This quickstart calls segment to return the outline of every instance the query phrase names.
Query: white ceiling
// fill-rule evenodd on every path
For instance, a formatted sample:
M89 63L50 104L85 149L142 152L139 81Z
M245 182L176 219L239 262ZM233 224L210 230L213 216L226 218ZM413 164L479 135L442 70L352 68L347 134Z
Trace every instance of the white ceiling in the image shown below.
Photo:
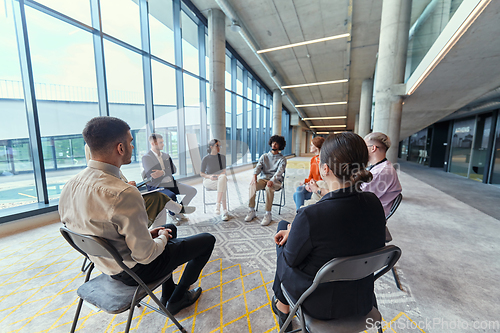
M266 53L267 58L284 84L288 85L349 78L349 83L291 89L289 90L299 104L348 101L348 105L301 108L308 117L348 115L347 120L333 120L313 121L313 125L346 124L349 131L354 128L355 115L358 113L362 81L374 74L380 29L382 0L228 0L243 24L261 49L278 46L350 32L351 37ZM500 43L493 37L500 36L500 1L492 1L485 11L413 95L406 99L404 106L401 133L403 138L439 120L487 92L500 85ZM272 89L278 89L266 70L239 34L230 30L231 21L226 19L226 39L253 70ZM191 0L207 18L209 8L219 8L215 0ZM288 99L283 99L285 105L290 111L294 110ZM424 6L420 6L415 12L423 10Z

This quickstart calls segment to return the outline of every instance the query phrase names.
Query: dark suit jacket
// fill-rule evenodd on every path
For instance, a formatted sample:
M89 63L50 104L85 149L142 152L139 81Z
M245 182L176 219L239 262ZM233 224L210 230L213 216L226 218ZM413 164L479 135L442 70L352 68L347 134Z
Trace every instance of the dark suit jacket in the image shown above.
M170 188L175 187L175 182L173 176L176 172L176 168L172 161L168 153L161 152L162 161L165 167L165 176L160 178L154 179L148 185L152 187L163 187ZM145 177L146 178L150 177L153 170L160 170L162 169L157 157L154 152L150 150L142 158L142 163L144 171ZM172 181L167 181L163 180L167 177L171 177Z
M305 290L311 285L315 275L320 268L330 260L337 257L357 255L370 252L385 245L385 226L386 222L383 208L379 200L373 193L365 192L357 192L352 188L328 193L315 204L300 209L294 220L287 242L277 259L277 273L279 278L296 301ZM303 305L304 311L318 319L333 319L342 318L357 314L365 316L373 307L373 275L361 280L326 283L319 286L306 300Z

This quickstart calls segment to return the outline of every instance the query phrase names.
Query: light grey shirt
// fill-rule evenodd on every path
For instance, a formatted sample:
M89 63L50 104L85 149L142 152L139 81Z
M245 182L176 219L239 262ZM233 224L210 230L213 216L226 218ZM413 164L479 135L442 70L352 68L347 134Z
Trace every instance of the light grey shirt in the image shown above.
M283 183L283 174L285 171L287 162L284 156L280 153L275 155L270 151L262 155L261 156L254 170L254 175L260 175L259 179L264 179L273 181L273 183Z
M148 264L158 257L163 251L167 243L167 238L163 235L153 239L148 229L148 218L143 199L137 188L126 183L120 179L120 170L115 166L106 163L90 160L87 168L82 171L67 182L62 190L59 202L59 211L61 219L68 229L82 234L93 235L105 238L114 246L124 259L124 263L130 268L134 267L137 263ZM99 270L105 274L112 275L119 274L122 270L113 259L90 257Z

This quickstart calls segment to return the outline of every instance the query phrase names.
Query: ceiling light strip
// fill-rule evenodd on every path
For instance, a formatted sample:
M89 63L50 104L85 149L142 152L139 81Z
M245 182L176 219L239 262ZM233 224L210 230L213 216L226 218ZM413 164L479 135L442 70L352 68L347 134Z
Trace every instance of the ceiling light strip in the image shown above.
M320 106L337 105L343 105L347 104L347 101L343 102L337 102L319 103L311 104L295 105L295 107L305 107Z
M314 117L306 118L302 118L302 120L323 120L340 119L344 119L348 117L346 116L335 116L331 117Z
M283 49L306 45L316 43L323 42L331 40L349 37L351 35L348 33L344 33L346 34L342 34L323 38L307 41L296 43L286 45L267 49L259 50L258 49L257 53L263 53L270 52Z
M285 86L280 87L284 89L296 88L313 86L324 85L340 83L345 83L349 81L346 79L341 79L343 80L326 81L322 82L310 83L293 85Z
M415 91L421 84L429 75L432 71L446 55L472 24L482 12L491 1L492 0L482 0L474 9L455 32L441 50L408 91L407 95L412 95Z
M344 128L347 126L345 125L319 125L315 126L310 126L310 128Z

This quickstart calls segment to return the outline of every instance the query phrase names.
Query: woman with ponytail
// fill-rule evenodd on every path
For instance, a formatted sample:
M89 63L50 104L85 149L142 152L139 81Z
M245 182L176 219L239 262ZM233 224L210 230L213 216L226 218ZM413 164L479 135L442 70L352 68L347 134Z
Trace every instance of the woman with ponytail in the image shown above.
M229 217L227 208L226 197L227 186L226 167L226 156L220 154L220 141L216 139L213 139L208 143L207 154L203 159L201 165L201 170L200 174L203 178L203 186L208 189L217 191L216 207L215 214L221 216L222 221L227 221ZM221 212L221 203L222 205L222 215Z
M295 301L311 285L315 275L322 266L333 258L356 255L370 252L385 245L385 215L381 203L373 193L360 191L360 185L373 179L371 173L365 169L368 162L367 146L361 137L351 132L345 132L329 136L321 146L319 172L331 191L325 195L314 205L300 209L292 224L285 221L281 221L274 239L277 245L277 268L273 288L275 294L272 306L282 326L290 309L281 290L282 282ZM373 275L360 280L337 282L321 285L303 302L303 309L311 316L321 320L339 319L355 315L366 315L373 307L375 300L373 289ZM291 331L291 324L286 331Z

